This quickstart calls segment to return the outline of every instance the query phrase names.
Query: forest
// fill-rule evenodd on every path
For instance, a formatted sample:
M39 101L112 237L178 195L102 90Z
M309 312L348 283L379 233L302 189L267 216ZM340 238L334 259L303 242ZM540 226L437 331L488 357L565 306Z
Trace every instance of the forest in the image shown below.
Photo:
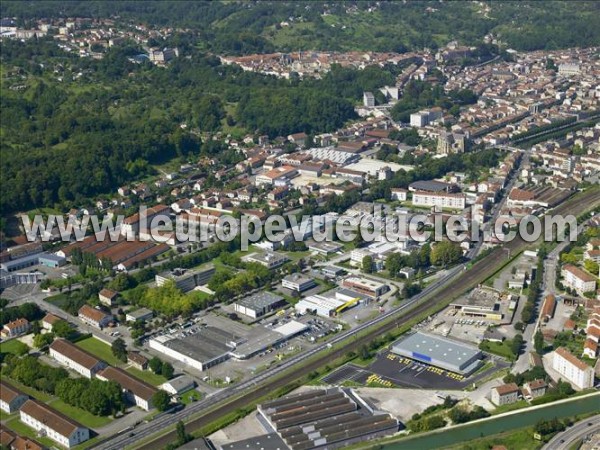
M54 1L2 2L2 17L17 16L24 25L30 19L45 17L117 17L136 22L144 22L159 26L174 26L193 30L200 47L218 53L243 54L298 50L338 50L406 51L441 47L452 39L468 45L478 45L488 33L496 36L509 47L519 50L534 50L596 45L600 40L600 3L592 1L578 1L575 8L572 3L559 1L469 2L412 1L406 2L353 1L335 2L309 1L283 1L271 2L249 1L241 3L220 1L206 2L180 1L76 1L62 2L59 9Z
M182 50L187 57L178 58L167 68L158 68L150 64L133 64L128 57L141 52L138 47L111 49L102 60L90 60L71 55L57 48L50 38L27 42L9 41L3 44L0 60L3 70L12 75L2 86L0 105L4 116L12 119L1 123L2 139L0 146L1 191L0 210L1 214L38 207L81 205L96 194L112 192L120 185L153 173L152 165L164 163L174 158L193 159L203 156L215 158L224 165L239 162L239 156L227 151L216 141L203 137L203 133L227 130L242 133L246 130L276 137L302 131L309 133L333 131L355 117L354 106L362 96L363 89L374 89L393 82L398 67L372 67L361 71L337 67L320 80L286 80L244 71L237 67L221 65L218 59L193 48ZM21 90L10 89L13 83L26 86Z

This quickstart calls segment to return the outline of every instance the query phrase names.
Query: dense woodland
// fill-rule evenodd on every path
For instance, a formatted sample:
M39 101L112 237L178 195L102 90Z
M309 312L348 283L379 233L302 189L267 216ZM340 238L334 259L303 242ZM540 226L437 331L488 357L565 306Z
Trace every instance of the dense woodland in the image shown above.
M336 67L321 80L287 80L246 72L234 66L221 66L218 59L191 48L167 68L158 68L148 64L134 64L127 58L142 51L135 48L113 49L101 60L89 60L70 55L57 48L50 40L21 42L8 41L2 46L1 64L15 81L4 83L0 103L4 116L12 119L2 123L1 164L2 169L0 211L3 213L43 206L78 204L99 193L110 192L123 183L150 174L153 166L177 157L196 159L200 156L215 157L224 164L236 163L241 156L225 150L219 142L202 137L202 133L227 129L256 131L273 137L303 131L310 133L334 130L355 117L354 104L360 100L363 91L392 83L399 68L370 68L360 71ZM11 90L10 85L19 84L23 78L25 90Z
M477 46L486 34L493 33L510 47L521 50L551 49L568 47L597 45L600 40L600 3L592 1L583 1L575 3L558 1L478 2L448 2L430 1L396 2L356 1L332 2L309 1L245 2L191 2L87 1L80 0L59 3L51 1L2 2L2 16L17 16L25 23L30 19L45 17L120 17L127 20L192 29L200 46L213 52L239 54L299 50L347 50L402 51L444 46L450 39Z

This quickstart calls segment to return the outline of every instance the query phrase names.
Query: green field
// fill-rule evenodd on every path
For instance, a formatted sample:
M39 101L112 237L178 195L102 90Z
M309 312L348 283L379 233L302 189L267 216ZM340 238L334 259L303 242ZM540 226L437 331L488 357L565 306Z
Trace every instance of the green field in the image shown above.
M111 365L118 366L123 365L122 361L118 360L112 353L112 350L110 346L97 339L93 337L91 337L78 342L75 344Z
M101 427L109 423L113 420L110 416L97 416L81 409L67 404L61 400L58 399L48 403L48 405L65 415L75 420L85 426L91 428L96 428Z
M497 342L483 341L480 345L480 349L487 352L503 357L511 361L515 360L516 358L510 347L510 341L505 341L501 343Z
M186 405L190 403L192 403L192 401L196 401L200 400L203 396L197 391L195 390L191 390L181 395L181 403L182 403Z
M525 429L516 430L512 432L496 435L491 437L473 440L466 444L461 444L445 448L445 450L487 450L496 445L504 445L507 449L532 450L540 448L543 444L542 442L533 439L533 432L532 428L523 428Z
M161 375L158 375L149 370L142 371L134 367L129 367L125 370L132 375L154 386L157 386L167 381L165 377Z
M14 415L17 413L9 414L1 410L0 411L0 420L4 421L16 416Z
M8 341L0 343L0 353L8 353L16 355L22 354L29 350L29 348L27 345L16 339L13 339Z

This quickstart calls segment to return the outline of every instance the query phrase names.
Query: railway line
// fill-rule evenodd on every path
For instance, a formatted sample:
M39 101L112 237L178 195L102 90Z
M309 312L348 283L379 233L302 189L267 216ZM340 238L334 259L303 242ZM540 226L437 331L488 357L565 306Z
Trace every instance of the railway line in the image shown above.
M428 287L422 292L395 308L356 328L336 336L327 343L291 358L267 373L260 374L236 386L224 389L178 412L161 416L150 422L139 426L133 431L119 434L97 444L93 448L104 450L113 450L131 447L147 450L163 448L177 438L174 430L165 433L153 440L137 445L140 440L146 440L163 429L174 426L179 420L187 421L186 428L188 432L200 429L226 415L253 403L280 388L286 386L308 373L317 369L355 349L423 314L433 307L441 308L452 299L474 287L493 274L507 260L507 253L515 255L532 244L518 238L497 248L468 269L464 264L450 270L448 274ZM600 190L592 189L566 201L551 212L556 215L567 214L578 215L597 205L600 206ZM296 370L292 371L293 366L298 366ZM189 420L190 416L199 415Z

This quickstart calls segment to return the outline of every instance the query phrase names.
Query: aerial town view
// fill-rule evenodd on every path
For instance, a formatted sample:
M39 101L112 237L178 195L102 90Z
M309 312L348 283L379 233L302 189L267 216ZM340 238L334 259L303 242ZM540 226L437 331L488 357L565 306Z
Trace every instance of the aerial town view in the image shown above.
M333 1L1 0L0 21L0 450L76 449L119 450L331 450L339 448L401 450L600 450L600 1Z

